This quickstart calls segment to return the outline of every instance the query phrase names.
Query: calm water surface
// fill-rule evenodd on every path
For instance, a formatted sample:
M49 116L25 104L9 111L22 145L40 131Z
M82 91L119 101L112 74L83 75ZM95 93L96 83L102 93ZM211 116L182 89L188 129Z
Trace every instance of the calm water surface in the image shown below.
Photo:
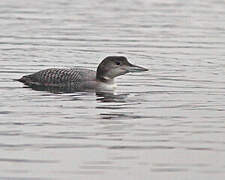
M190 1L170 0L134 0L114 1L98 0L94 1L46 0L0 0L0 130L0 180L65 180L84 179L101 180L130 179L137 180L158 179L162 180L201 179L209 180L214 179L225 179L225 96L224 92L225 86L225 23L225 2L221 0ZM46 91L36 91L26 87L22 84L11 80L33 72L50 67L66 67L77 66L95 69L98 64L106 55L126 55L132 63L139 64L151 70L147 72L127 75L117 78L118 86L114 96L91 93L53 93Z

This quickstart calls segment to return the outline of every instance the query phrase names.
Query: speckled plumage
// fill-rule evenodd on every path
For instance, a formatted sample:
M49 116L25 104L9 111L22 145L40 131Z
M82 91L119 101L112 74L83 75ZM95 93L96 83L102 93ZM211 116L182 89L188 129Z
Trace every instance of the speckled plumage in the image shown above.
M63 87L68 86L66 87L75 86L78 88L83 88L81 87L85 85L85 81L86 82L96 81L96 72L92 70L76 68L67 69L59 68L49 68L51 69L42 70L30 75L24 76L20 79L18 80L20 81L27 85L50 86L59 87Z

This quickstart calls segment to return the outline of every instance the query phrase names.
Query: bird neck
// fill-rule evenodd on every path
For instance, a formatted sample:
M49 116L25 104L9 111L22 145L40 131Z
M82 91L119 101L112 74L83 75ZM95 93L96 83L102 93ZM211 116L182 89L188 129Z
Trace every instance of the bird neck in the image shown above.
M96 80L104 83L110 84L114 83L114 79L110 78L106 76L99 76L97 73L96 75Z
M108 69L104 67L104 63L100 63L100 64L97 69L96 76L96 80L104 83L109 83L109 84L113 83L113 78L110 77L106 75L105 71Z

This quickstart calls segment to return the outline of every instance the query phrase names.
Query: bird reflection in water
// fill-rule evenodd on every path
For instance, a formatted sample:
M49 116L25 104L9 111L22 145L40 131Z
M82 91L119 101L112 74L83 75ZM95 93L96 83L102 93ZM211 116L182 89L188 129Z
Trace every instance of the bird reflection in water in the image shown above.
M73 93L83 92L90 93L95 93L97 97L97 99L95 100L102 102L126 102L126 99L129 94L129 93L116 94L114 91L99 91L91 90L85 91L82 89L78 89L71 87L55 87L37 86L31 86L29 87L23 87L26 88L32 88L33 90L40 91L45 91L50 92L56 94Z

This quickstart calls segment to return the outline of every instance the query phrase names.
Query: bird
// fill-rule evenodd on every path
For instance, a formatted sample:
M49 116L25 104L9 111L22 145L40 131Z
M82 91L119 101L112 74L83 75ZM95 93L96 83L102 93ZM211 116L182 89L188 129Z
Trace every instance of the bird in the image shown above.
M75 91L86 91L90 90L101 91L111 91L115 89L116 85L114 79L115 78L130 72L135 72L148 71L148 69L137 65L131 64L125 56L109 56L104 58L98 66L97 71L81 68L74 67L70 68L51 68L42 70L29 75L22 76L18 81L23 83L29 87L39 87L54 88L58 88L69 89Z

